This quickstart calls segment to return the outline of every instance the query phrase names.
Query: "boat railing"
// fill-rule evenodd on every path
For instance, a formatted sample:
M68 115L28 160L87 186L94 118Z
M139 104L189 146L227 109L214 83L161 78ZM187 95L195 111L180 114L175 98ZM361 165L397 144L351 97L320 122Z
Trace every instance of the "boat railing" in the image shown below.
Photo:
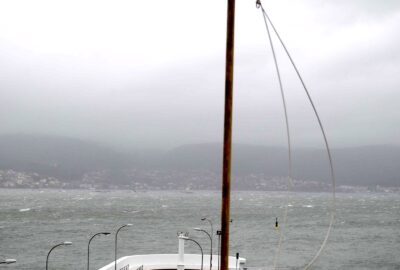
M140 266L135 270L143 270L143 265L142 265Z
M128 264L123 267L118 269L121 270L129 270L129 264ZM138 267L138 269L139 269L139 268Z
M272 269L279 270L286 270L291 269L293 268L285 267L265 267L261 266L259 267L255 267L251 266L253 267L244 267L243 270L274 270Z

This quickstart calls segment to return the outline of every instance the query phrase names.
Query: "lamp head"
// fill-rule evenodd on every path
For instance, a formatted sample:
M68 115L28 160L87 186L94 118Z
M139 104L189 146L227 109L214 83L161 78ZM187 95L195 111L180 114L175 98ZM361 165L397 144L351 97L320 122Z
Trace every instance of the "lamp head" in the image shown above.
M206 217L204 217L200 219L203 221L206 220Z
M5 264L7 264L16 263L16 259L6 259L4 260Z
M105 235L109 235L111 233L109 232L102 232L101 234Z
M68 241L66 241L61 244L63 245L67 245L65 246L69 245L72 245L72 242Z
M196 230L194 231L204 231L200 228L196 227L192 229Z
M124 225L128 227L134 226L132 225L134 224L129 224L131 223Z

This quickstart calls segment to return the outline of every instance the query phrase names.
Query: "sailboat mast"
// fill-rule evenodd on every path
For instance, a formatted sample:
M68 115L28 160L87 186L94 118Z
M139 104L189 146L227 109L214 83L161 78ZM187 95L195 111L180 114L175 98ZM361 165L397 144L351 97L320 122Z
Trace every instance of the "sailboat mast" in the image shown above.
M221 220L221 270L228 270L229 242L230 207L231 172L231 161L232 139L232 112L233 90L233 80L234 44L234 29L235 7L235 0L228 0L227 21L226 61L225 90L224 130L223 155L222 197Z

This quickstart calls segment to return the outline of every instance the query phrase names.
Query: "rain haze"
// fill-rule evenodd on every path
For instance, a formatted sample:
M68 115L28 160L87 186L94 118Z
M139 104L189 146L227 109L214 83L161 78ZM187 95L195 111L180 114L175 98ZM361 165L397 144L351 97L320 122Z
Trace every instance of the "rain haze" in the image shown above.
M1 1L0 9L0 134L37 134L60 135L100 142L119 147L168 149L184 144L222 141L226 23L226 3L222 1L157 1ZM264 1L264 5L302 73L322 118L333 147L381 144L399 144L399 93L400 38L398 31L400 24L400 1L280 1ZM263 18L254 1L237 1L236 17L234 99L234 142L267 145L285 145L285 132L282 104ZM287 59L275 38L275 43L287 97L294 144L298 146L323 147L322 140L306 97Z
M228 270L306 269L353 270L400 269L400 138L400 0L260 0L296 64L313 100L311 104L277 36L271 31L289 116L290 132L288 137L280 86L262 9L256 7L256 0L236 0L233 106L233 144L224 150L231 149L232 155L223 153L226 35L227 31L227 0L0 0L0 264L16 263L9 269L64 269L135 270L159 269ZM329 142L325 144L312 104L316 106ZM221 258L224 253L231 255L228 261Z

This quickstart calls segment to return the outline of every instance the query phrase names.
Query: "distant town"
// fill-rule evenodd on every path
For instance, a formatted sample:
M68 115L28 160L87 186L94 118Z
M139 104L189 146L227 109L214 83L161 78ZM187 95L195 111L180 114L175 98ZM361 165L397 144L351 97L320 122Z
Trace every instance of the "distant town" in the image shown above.
M123 182L113 182L108 171L95 171L90 173L86 173L81 179L65 180L54 177L43 176L37 173L24 172L12 170L0 170L0 188L15 188L38 189L52 188L57 189L77 189L100 190L111 190L126 189L138 191L145 190L183 190L189 192L193 190L218 190L220 187L220 175L210 171L196 171L188 172L165 170L132 170L126 172L129 177ZM288 179L280 177L268 177L263 174L250 174L239 176L232 176L232 189L237 190L283 191L289 190L303 192L330 192L332 188L331 184L310 180L304 180L292 179L290 187ZM354 193L366 193L370 192L393 193L400 193L400 187L389 187L377 185L373 186L361 186L339 185L335 188L337 192Z

